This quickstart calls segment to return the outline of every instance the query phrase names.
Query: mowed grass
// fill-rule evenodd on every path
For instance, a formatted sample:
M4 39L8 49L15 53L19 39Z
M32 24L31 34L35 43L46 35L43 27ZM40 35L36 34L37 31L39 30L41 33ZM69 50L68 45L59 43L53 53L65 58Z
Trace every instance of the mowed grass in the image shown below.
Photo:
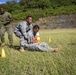
M55 30L41 30L40 33L41 41L45 42L51 46L54 47L62 46L62 50L58 52L44 52L30 51L26 50L24 53L20 53L16 48L9 48L9 47L8 44L9 45L7 37L7 33L5 37L6 37L6 44L7 46L4 47L6 54L6 58L1 58L0 56L0 75L76 75L76 29L57 29ZM14 46L19 46L19 40L15 35L13 36L14 40ZM51 43L48 42L48 38L51 38ZM2 47L0 47L0 55L1 53Z

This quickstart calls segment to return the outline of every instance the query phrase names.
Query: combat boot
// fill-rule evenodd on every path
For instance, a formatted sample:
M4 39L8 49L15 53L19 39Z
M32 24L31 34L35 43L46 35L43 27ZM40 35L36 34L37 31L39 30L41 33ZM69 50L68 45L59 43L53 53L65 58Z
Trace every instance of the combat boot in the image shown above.
M25 52L24 47L20 47L19 51L22 52L24 52L24 50Z

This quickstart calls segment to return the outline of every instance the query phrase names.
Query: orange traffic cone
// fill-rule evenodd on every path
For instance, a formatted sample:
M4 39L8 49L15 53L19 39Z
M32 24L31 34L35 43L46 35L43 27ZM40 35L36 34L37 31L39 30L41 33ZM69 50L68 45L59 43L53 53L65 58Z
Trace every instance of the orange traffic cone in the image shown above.
M2 50L1 57L4 58L6 57L6 55L3 47Z
M36 36L36 42L39 43L40 43L40 40L39 31Z

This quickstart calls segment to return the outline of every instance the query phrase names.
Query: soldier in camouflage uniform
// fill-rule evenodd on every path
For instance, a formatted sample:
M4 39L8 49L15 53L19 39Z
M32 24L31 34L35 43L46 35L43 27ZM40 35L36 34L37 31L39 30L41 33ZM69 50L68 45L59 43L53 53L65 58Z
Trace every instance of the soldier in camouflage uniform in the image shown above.
M18 37L21 36L20 38L20 44L21 44L22 48L19 50L22 52L24 51L24 48L28 49L28 50L34 50L34 51L55 51L56 52L60 50L60 48L53 48L46 44L45 42L40 42L40 43L38 43L36 41L37 40L37 34L39 30L39 26L38 25L33 26L32 30L30 30L26 33L26 27L27 27L26 22L25 22L25 25L24 28L23 27L21 27L22 22L20 25L17 26L14 32L15 32L16 36L18 36ZM22 35L24 34L25 37L23 37L21 36ZM21 33L19 29L21 29ZM24 31L25 31L25 34L24 34ZM18 28L20 28L18 29ZM23 26L23 25L22 25ZM27 38L27 39L26 38Z
M33 26L33 30L31 32L31 30L27 32L28 39L28 43L26 45L25 40L22 40L22 42L23 46L29 50L40 51L49 51L56 52L60 50L60 47L54 48L53 48L44 42L37 43L36 39L37 41L37 34L39 30L39 26L38 25L34 25L36 26Z
M27 33L30 29L31 31L33 27L31 23L32 23L32 17L31 16L27 16L26 19L26 21L19 22L15 27L14 30L15 35L18 37L19 37L20 41L20 47L19 51L22 52L24 51L24 43L27 44L28 42L28 37Z
M0 34L1 42L2 42L1 46L4 46L5 44L5 42L4 35L7 30L8 35L8 39L9 39L10 46L12 46L13 42L13 35L12 37L13 34L12 27L10 23L11 23L12 19L12 15L10 13L6 12L5 11L4 7L0 7Z

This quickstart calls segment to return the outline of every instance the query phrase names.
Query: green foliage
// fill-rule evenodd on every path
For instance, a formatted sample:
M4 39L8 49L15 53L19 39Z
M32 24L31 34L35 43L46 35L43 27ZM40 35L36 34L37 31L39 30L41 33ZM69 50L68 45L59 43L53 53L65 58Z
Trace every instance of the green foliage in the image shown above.
M50 7L50 1L48 0L39 0L38 3L38 7L43 9L46 8Z
M37 2L33 1L32 1L27 4L27 8L38 8L38 6ZM25 5L26 5L26 4L25 3Z
M13 16L14 20L20 21L18 20L24 20L27 15L30 15L34 17L34 21L38 20L40 17L44 17L54 15L60 15L65 14L63 15L68 14L76 14L76 0L62 0L64 1L60 0L20 0L19 4L18 2L17 4L16 0L9 0L11 1L7 1L6 4L0 4L0 6L4 6L6 10L6 11L10 12Z
M67 15L71 14L75 14L76 12L76 5L71 5L67 6L64 6L58 7L54 9L51 7L47 9L42 9L44 10L37 8L35 8L31 9L33 8L27 9L26 8L24 13L23 11L25 10L16 10L13 12L12 13L15 21L16 20L24 20L27 15L29 15L33 16L34 20L35 21L42 17L45 17L55 15L66 15L67 13Z

